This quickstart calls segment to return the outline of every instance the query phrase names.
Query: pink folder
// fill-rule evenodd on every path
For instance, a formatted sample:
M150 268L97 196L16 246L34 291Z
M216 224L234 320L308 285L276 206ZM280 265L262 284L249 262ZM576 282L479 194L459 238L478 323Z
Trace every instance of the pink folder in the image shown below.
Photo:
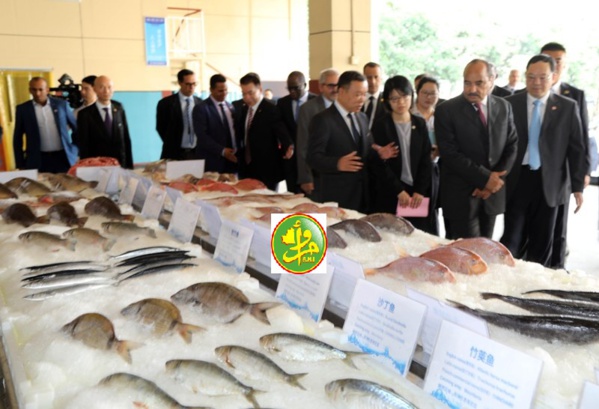
M430 198L425 197L417 208L407 207L401 207L398 202L397 208L396 215L403 217L428 217Z

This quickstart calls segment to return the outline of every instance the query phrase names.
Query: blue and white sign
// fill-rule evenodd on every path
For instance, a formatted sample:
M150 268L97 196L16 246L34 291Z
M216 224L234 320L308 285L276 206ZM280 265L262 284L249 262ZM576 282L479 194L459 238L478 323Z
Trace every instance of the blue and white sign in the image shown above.
M316 322L320 322L331 283L332 271L329 270L326 274L307 274L303 275L285 274L281 275L277 288L276 297L284 302L301 316Z
M224 220L221 225L213 258L218 261L223 265L227 267L233 267L239 273L244 272L246 264L251 241L252 240L253 230L234 222ZM202 213L204 212L205 208L202 208Z
M161 17L145 17L144 25L145 31L146 64L156 66L167 66L167 61L166 34L165 19Z
M198 206L189 202L183 198L180 198L176 200L167 232L182 242L186 243L191 241L195 232L197 221L200 214L201 208Z

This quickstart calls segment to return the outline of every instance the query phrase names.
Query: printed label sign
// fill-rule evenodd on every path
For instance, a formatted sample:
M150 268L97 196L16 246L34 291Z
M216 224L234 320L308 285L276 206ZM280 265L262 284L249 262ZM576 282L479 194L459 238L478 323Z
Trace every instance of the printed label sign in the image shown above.
M174 208L167 232L182 242L186 243L191 241L195 232L197 222L201 209L200 207L189 202L182 198L178 198L175 204Z
M301 316L316 322L320 321L327 297L328 292L331 282L332 274L330 272L326 274L319 274L315 275L309 274L304 275L282 274L277 288L276 297L285 302L289 307L293 309Z
M252 230L239 224L224 219L221 226L213 258L225 266L229 266L234 268L239 273L244 272L253 232Z

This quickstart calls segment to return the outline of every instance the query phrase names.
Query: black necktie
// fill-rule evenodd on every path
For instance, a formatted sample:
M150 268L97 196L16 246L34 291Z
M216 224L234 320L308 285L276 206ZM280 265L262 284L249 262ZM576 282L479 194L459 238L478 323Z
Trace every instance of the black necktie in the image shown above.
M369 99L369 103L367 108L365 112L369 120L371 119L373 110L374 102L374 96L370 96Z
M351 125L351 130L354 140L358 146L358 154L361 155L362 149L362 144L361 135L355 123L353 117L350 112L348 115Z
M227 148L231 148L233 147L231 133L229 123L224 107L224 103L220 102L219 105L221 110L222 116L223 125L225 129L226 139L226 146Z
M106 131L110 137L112 134L112 119L110 115L109 108L105 107L103 109L105 113L104 124Z

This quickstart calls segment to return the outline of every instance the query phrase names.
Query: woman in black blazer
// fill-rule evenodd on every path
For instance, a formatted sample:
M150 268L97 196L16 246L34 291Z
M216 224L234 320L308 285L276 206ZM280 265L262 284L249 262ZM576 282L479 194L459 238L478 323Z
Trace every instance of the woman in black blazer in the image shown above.
M372 135L375 146L386 146L393 142L399 149L399 154L395 157L385 160L374 154L370 155L371 168L374 178L374 202L371 210L378 212L396 213L398 203L402 206L419 207L424 197L430 197L432 167L430 158L432 146L428 136L427 126L424 120L411 114L410 109L413 103L413 89L409 80L402 76L395 76L386 81L383 93L383 100L388 112L373 124ZM428 217L409 218L416 228L435 234Z

